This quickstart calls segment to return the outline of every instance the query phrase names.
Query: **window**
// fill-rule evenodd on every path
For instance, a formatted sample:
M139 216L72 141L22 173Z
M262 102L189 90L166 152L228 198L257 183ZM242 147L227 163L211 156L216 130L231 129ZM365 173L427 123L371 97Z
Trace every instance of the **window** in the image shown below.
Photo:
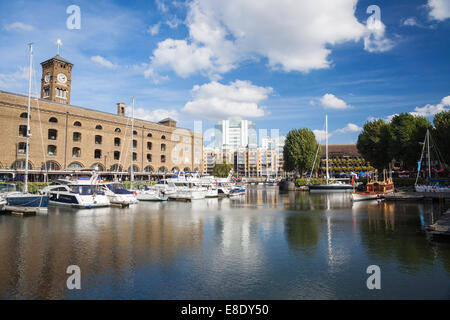
M144 168L144 172L152 173L154 171L153 167L149 166L148 166Z
M133 151L132 158L133 156L133 161L136 161L137 159L137 154L134 152Z
M25 160L18 160L16 161L12 164L11 169L25 169ZM28 169L30 169L31 171L32 167L31 165L28 161Z
M22 154L26 153L26 144L25 142L21 142L19 143L18 144L18 153Z
M74 162L70 164L69 164L68 168L75 169L83 168L83 167L80 163Z
M162 152L166 151L166 145L165 144L161 144L161 150Z
M120 128L116 128L115 131L116 133L120 133L121 131L121 129Z
M75 121L77 122L74 122L74 126L82 127L80 126L82 126L80 122L79 121Z
M41 169L44 170L51 170L55 171L56 170L60 170L60 166L57 162L53 161L47 161L47 162L43 164Z
M152 150L152 142L147 142L147 148L148 150Z
M148 132L147 137L151 137L150 138L153 136L151 135L153 134L149 133Z
M115 139L114 137L114 146L119 147L121 143L121 139L116 137Z
M147 157L147 162L152 162L152 155L151 154L147 154L146 159Z
M165 140L166 138L163 134L161 137L162 140Z
M20 118L25 118L26 119L28 115L25 111L24 113L22 113L20 114Z
M74 147L72 150L72 157L75 158L79 158L81 155L81 149L77 147Z
M94 158L97 159L101 159L102 153L103 152L99 149L96 149L94 152Z
M102 144L102 136L98 135L96 135L95 138L95 144Z
M161 162L164 163L166 162L166 156L165 155L161 155Z
M73 141L76 142L80 142L81 140L81 133L79 132L74 132L73 135Z
M27 135L27 126L25 125L20 125L19 128L19 136L24 137L28 136Z
M57 147L54 145L49 145L47 150L48 156L56 156Z
M97 171L105 171L104 167L103 165L99 163L96 163L92 165L91 168L92 169L96 170Z
M44 98L46 98L50 97L50 92L49 88L45 88L44 91Z
M62 89L56 88L56 96L57 98L66 99L67 97L67 91L64 89Z
M137 131L134 130L133 133L133 135L137 135Z
M133 140L133 148L137 148L137 140Z
M122 167L120 165L116 164L114 164L114 165L110 167L110 171L121 172L123 171Z
M114 160L120 160L120 152L118 151L114 151Z
M54 123L58 123L58 122L57 118L53 117L52 116L49 120L49 122Z
M97 125L95 128L95 129L100 130L102 130L102 126L101 125Z
M51 140L56 140L57 138L57 130L53 129L49 129L48 132L48 139Z

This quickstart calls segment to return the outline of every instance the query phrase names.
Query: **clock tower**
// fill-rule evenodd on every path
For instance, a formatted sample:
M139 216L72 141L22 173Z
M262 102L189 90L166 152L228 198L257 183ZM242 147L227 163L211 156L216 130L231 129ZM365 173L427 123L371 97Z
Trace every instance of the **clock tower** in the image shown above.
M65 104L70 104L71 76L71 72L73 64L63 58L58 54L54 57L41 63L42 68L41 91L41 98Z

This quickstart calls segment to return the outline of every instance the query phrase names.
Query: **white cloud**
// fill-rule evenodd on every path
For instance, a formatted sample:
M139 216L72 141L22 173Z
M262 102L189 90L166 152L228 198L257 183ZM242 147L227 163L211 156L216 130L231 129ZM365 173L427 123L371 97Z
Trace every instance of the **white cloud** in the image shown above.
M8 31L14 30L27 31L31 31L35 29L32 25L30 25L20 22L13 22L15 23L8 24L4 26L4 29Z
M98 56L92 56L90 60L96 63L101 66L108 68L112 68L111 69L116 67L113 63L106 59L102 57L97 55Z
M305 1L277 0L250 0L246 1L236 0L194 0L188 4L188 11L185 23L190 35L184 40L167 39L159 44L151 59L151 67L155 70L167 68L174 70L178 75L186 76L199 72L213 77L237 67L243 61L251 59L267 58L268 64L272 69L280 69L288 72L293 71L308 72L315 69L329 68L331 62L328 58L331 52L330 46L350 41L358 41L364 37L365 49L372 52L387 51L393 46L392 42L384 37L385 27L382 23L367 26L359 22L355 16L356 0L325 0ZM197 61L187 72L186 68L177 62L181 60ZM201 54L201 63L197 62Z
M327 135L325 130L312 130L316 138L319 143L325 141ZM328 133L328 138L329 138L333 135L330 133Z
M174 29L178 27L178 25L182 23L183 22L176 17L175 17L171 19L166 21L166 24L172 29Z
M448 108L445 108L450 106L450 96L447 96L442 99L441 103L434 105L427 104L426 106L422 107L416 107L414 112L411 112L412 115L417 116L428 117L433 116L438 113L449 110Z
M364 49L369 52L384 52L389 50L393 48L394 44L391 40L385 37L385 30L386 28L384 24L379 20L372 19L368 19L366 27L367 27L366 34L364 38Z
M168 11L168 7L165 5L164 0L156 0L156 4L158 9L162 12L164 13Z
M258 104L267 98L270 93L274 90L269 87L261 87L253 85L251 82L247 81L236 80L228 85L225 85L215 81L200 86L198 85L194 86L192 90L193 96L193 100L186 103L182 110L183 112L203 118L212 119L222 119L232 117L252 118L261 117L265 114L264 108Z
M149 27L147 31L149 34L153 36L159 33L159 31L161 23L158 23L154 25Z
M20 83L26 83L24 82L28 80L29 67L24 67L22 66L15 72L7 74L1 74L0 72L0 87L9 88L17 86Z
M327 93L320 100L321 103L324 108L337 109L347 109L352 107L345 102L345 101L338 98L335 95Z
M434 20L438 20L442 21L448 18L450 18L450 1L446 0L428 0L427 6L428 6L430 10L429 14L430 18Z
M358 132L362 130L362 128L357 125L352 123L348 123L346 127L339 129L336 130L336 132L341 133L354 132Z
M402 24L404 26L417 26L419 25L417 21L414 17L410 17L406 19L405 19Z
M155 122L157 122L169 117L174 119L178 121L179 117L179 114L177 110L156 109L151 111L143 108L135 108L134 113L134 118L144 120ZM127 115L131 117L131 108L127 108Z

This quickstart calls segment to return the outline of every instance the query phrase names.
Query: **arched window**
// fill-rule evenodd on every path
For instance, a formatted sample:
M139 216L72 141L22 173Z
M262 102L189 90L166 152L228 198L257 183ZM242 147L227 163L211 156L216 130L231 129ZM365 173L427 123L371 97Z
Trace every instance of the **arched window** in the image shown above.
M41 170L43 170L56 171L61 169L59 164L57 162L53 161L48 161L42 165Z
M119 164L115 164L110 167L110 171L117 172L122 172L123 170L122 166L118 165Z
M179 172L180 171L178 167L173 167L171 171L174 173Z
M114 146L118 147L118 145L119 147L121 143L121 139L116 137L115 139L114 137Z
M17 152L20 154L25 154L26 152L26 143L24 142L20 142L19 141L18 146Z
M137 140L133 140L133 148L137 148Z
M73 158L77 158L81 157L81 149L77 147L74 147L72 150L72 156Z
M147 148L148 150L152 150L152 142L147 142Z
M165 144L161 144L161 150L162 152L166 151L166 145Z
M22 113L20 114L20 118L25 118L26 119L28 115L27 112Z
M99 149L95 149L94 152L94 158L97 159L101 159L102 155L102 151Z
M58 122L57 118L53 117L52 116L49 120L49 122L54 123L58 123Z
M82 126L80 122L79 121L75 121L73 125L76 126L81 127Z
M133 171L135 172L139 172L139 168L135 165L133 165ZM128 169L128 172L131 172L131 165Z
M137 135L137 131L134 130L133 133L133 135Z
M186 167L182 170L185 172L190 172L190 168Z
M153 167L149 166L148 166L144 168L144 172L152 173L154 171Z
M161 163L165 163L166 161L166 156L165 155L161 155Z
M164 167L160 167L158 170L159 173L163 173L167 172L167 169Z
M120 133L121 131L121 129L120 128L116 128L115 131L116 133Z
M132 158L133 156L133 161L136 161L137 159L137 154L134 152L133 151Z
M92 169L96 170L97 171L105 171L105 169L103 165L99 163L96 163L92 165L91 168Z
M55 129L49 129L48 132L48 139L51 140L56 140L57 138L57 130Z
M166 138L165 135L162 135L161 138L163 140L167 139Z
M148 137L152 138L150 137L152 137L152 133L148 133L147 136Z
M118 151L114 151L114 160L120 160L120 152Z
M11 165L11 169L22 170L20 169L25 169L25 160L17 160ZM30 162L28 162L28 169L31 170L32 168L32 166Z
M80 142L81 140L81 133L79 132L74 132L73 135L73 141L76 142Z
M27 126L25 125L19 125L19 136L24 137L28 136L27 135Z
M95 129L100 130L102 130L103 129L101 125L96 125Z
M147 154L146 159L147 157L147 162L152 162L152 154Z
M83 168L83 165L77 162L71 162L73 163L69 164L68 168L73 169L78 169Z
M48 149L47 147L48 152L48 156L56 156L57 147L54 145L48 145Z
M98 135L96 135L95 138L95 144L99 145L102 144L102 136Z

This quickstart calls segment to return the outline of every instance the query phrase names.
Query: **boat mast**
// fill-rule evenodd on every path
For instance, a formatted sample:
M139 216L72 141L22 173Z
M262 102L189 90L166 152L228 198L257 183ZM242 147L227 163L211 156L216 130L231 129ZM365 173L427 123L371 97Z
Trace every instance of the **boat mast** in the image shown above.
M428 128L427 131L427 139L428 145L427 149L428 155L428 167L429 175L429 179L430 181L432 177L431 174L431 167L430 150L430 134Z
M134 179L134 173L133 150L134 146L133 142L134 132L134 97L132 97L132 114L131 133L131 157L130 176L130 188L131 190L133 185Z
M326 142L326 184L328 184L329 180L329 173L328 156L328 118L326 114L326 121L325 128L326 134L325 138Z
M28 193L28 172L29 150L29 137L31 136L30 131L30 123L31 101L31 93L32 71L32 53L33 55L32 47L32 43L30 43L29 46L30 51L29 68L29 74L28 95L28 99L27 118L27 122L26 143L26 152L25 167L24 188L24 193Z

